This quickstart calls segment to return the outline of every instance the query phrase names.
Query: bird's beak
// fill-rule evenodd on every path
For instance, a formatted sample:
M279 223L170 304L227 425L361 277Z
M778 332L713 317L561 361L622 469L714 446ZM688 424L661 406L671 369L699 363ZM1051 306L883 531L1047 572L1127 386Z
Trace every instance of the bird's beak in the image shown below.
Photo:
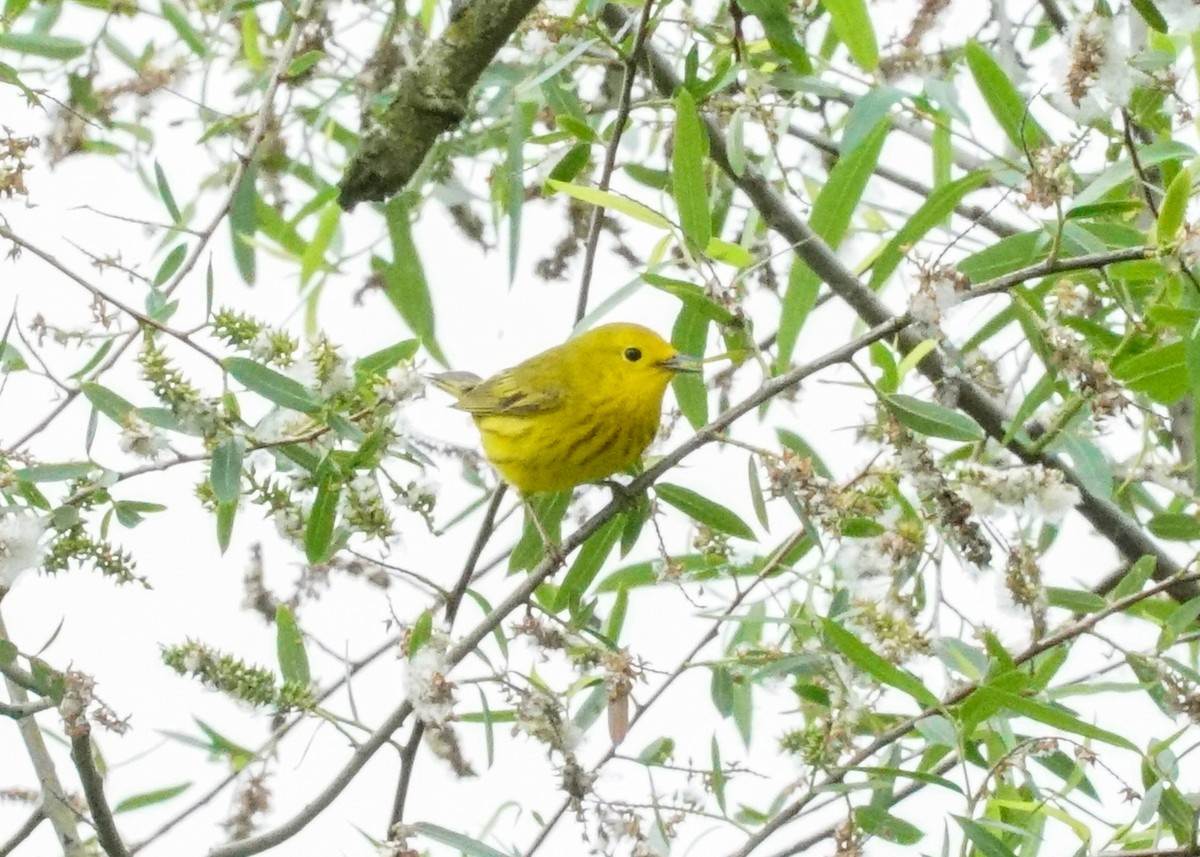
M670 371L678 373L698 373L702 371L702 365L700 359L684 354L677 354L658 364Z

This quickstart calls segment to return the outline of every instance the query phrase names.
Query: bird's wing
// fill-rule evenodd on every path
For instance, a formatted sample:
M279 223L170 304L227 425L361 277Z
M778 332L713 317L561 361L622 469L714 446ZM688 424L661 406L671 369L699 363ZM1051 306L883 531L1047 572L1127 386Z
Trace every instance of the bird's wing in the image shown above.
M541 379L536 389L525 383L521 383L511 369L499 373L477 384L460 396L455 406L474 415L500 415L523 416L555 410L562 405L565 398L564 389L551 378Z

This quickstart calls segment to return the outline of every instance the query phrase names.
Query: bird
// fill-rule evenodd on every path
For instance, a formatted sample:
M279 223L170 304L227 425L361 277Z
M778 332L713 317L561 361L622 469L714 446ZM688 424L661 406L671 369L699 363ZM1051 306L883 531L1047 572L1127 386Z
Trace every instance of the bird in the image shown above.
M700 359L683 354L648 327L633 323L619 322L600 325L486 379L469 372L454 371L430 375L431 384L455 397L454 407L470 413L480 433L484 454L501 476L525 498L541 493L563 491L586 483L599 482L637 462L658 431L665 388L677 374L701 371Z

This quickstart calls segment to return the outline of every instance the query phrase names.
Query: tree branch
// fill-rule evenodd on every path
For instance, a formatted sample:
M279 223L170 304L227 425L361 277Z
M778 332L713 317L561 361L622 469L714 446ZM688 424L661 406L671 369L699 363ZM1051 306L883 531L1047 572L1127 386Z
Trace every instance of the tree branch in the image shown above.
M108 857L128 857L128 853L117 829L103 789L103 779L96 767L90 738L88 733L71 736L71 757L79 774L85 797L89 807L99 843Z
M446 600L445 609L445 619L448 632L452 627L459 608L473 576L482 552L494 531L497 514L506 493L506 485L502 482L493 493L485 512L484 517L458 580ZM424 732L424 722L418 721L413 727L408 741L401 753L401 770L388 827L388 837L393 828L403 821L403 815L416 757Z
M631 107L632 89L648 33L654 0L644 0L640 20L632 47L625 61L622 87L618 100L616 114L611 129L611 135L605 151L605 159L597 185L600 190L607 192L615 166L617 153ZM604 220L605 209L601 206L594 206L587 239L575 316L576 325L586 314L598 243Z
M77 828L75 811L66 803L65 793L35 717L25 717L16 722L30 759L39 781L42 797L41 810L50 821L65 857L83 857L86 853ZM30 703L30 697L24 686L13 679L6 671L5 680L10 700L16 705L26 705ZM9 639L7 630L0 615L0 639ZM16 666L8 663L7 668Z
M26 820L7 841L0 843L0 857L9 857L18 846L29 837L46 818L45 812L42 807L37 807Z
M378 124L363 133L359 149L351 159L340 183L339 205L349 211L362 201L380 201L403 189L412 178L440 135L460 124L468 112L468 95L479 77L525 17L537 4L537 0L467 0L464 9L451 12L451 21L441 36L431 43L415 64L402 72L395 84L395 94Z

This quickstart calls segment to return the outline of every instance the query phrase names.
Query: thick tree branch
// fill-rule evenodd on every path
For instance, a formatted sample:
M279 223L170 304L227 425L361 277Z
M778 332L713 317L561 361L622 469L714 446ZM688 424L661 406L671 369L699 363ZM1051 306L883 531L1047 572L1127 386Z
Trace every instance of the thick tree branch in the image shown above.
M831 248L795 213L756 168L748 164L739 175L729 164L724 136L710 118L705 119L712 159L756 207L767 225L790 242L798 256L867 323L875 326L893 317L891 312L867 285L843 265ZM1093 493L1074 470L1050 452L1030 450L1015 437L1004 445L1025 463L1036 463L1059 470L1081 493L1080 511L1100 535L1104 536L1131 562L1147 554L1157 558L1156 579L1177 578L1181 567L1147 533L1112 501ZM1002 443L1007 434L1006 415L1002 407L975 383L949 372L941 354L933 350L919 364L919 370L931 381L954 389L959 408L971 416L993 438ZM669 98L681 84L667 59L650 44L644 50L649 73L661 95ZM602 11L603 21L610 30L619 31L627 25L628 14L610 2ZM923 337L910 330L901 330L897 337L899 349L907 354L920 344ZM1182 602L1200 594L1200 589L1192 582L1176 584L1171 595Z
M109 857L128 857L128 852L118 832L103 789L103 779L96 767L90 737L85 733L71 737L71 757L79 774L85 797L92 815L92 820L100 846Z
M414 175L440 135L458 125L467 116L469 91L523 19L537 4L537 0L469 0L461 11L452 12L452 19L441 37L432 42L414 65L400 73L394 97L377 125L364 132L359 149L350 161L340 184L339 204L348 211L361 201L380 201L402 190Z
M78 831L75 812L66 802L65 793L35 717L25 717L16 722L30 759L39 781L42 798L41 810L51 822L60 846L65 857L82 857L87 853ZM5 681L10 701L17 705L30 705L30 697L25 687L5 672ZM8 632L0 616L0 639L8 639ZM12 663L6 667L16 668Z

